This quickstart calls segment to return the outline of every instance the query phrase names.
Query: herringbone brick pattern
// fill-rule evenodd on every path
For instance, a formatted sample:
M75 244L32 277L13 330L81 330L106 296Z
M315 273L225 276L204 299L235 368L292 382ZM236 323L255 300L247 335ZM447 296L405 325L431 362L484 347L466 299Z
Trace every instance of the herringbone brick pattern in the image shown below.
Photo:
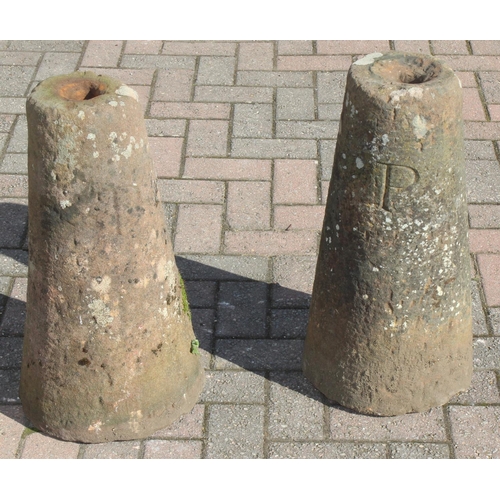
M154 41L2 41L0 49L0 458L500 458L500 146L500 43L496 41ZM21 411L18 390L26 293L27 257L27 142L25 100L32 88L44 78L77 70L90 70L115 77L136 89L142 102L158 179L159 191L193 312L193 322L207 376L205 389L195 409L174 425L140 441L91 445L63 442L31 430ZM353 61L367 53L392 49L434 54L451 65L463 84L474 311L474 377L471 389L444 406L423 413L385 419L356 415L323 398L301 375L301 354L328 182L330 177L347 70Z

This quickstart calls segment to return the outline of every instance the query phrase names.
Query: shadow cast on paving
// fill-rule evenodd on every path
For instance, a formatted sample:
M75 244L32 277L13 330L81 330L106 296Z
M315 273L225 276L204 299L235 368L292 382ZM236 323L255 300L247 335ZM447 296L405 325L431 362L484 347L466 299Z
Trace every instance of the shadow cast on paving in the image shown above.
M277 284L256 280L212 266L184 257L176 257L177 264L185 282L192 313L193 330L200 343L202 362L209 373L250 372L328 406L336 405L329 401L304 378L301 371L303 341L306 331L310 299L310 294L284 287ZM3 306L3 313L0 318L0 408L0 412L25 425L25 419L21 412L8 408L20 404L18 393L22 352L22 340L26 310L26 302L0 294L0 314ZM23 265L27 264L27 251L0 248L0 253L7 255Z

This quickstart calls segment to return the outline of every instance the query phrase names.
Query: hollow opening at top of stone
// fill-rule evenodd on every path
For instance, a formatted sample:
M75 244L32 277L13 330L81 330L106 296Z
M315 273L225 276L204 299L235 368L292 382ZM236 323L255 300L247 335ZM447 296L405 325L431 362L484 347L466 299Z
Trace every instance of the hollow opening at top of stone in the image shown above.
M371 69L374 73L387 80L393 83L420 84L427 82L436 78L441 73L441 65L436 61L430 58L413 56L403 56L398 58L386 59L382 59L374 63Z
M81 80L76 80L64 82L59 88L58 92L61 97L67 100L76 101L80 101L89 100L106 93L106 86L100 82L88 79L79 79Z

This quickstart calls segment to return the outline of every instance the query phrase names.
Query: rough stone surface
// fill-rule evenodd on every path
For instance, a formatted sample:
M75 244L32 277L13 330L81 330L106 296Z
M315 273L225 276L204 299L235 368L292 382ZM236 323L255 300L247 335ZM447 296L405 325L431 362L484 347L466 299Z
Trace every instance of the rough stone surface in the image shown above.
M393 52L385 55L376 52L356 61L348 73L345 97L321 240L303 361L304 373L328 398L362 413L387 416L422 411L445 403L455 394L470 387L472 371L470 265L468 252L462 119L462 96L459 81L450 68L429 56Z
M184 290L164 224L162 209L156 198L156 179L149 154L146 130L136 92L116 80L86 72L50 78L38 85L27 100L29 192L29 258L27 312L20 392L26 417L39 429L59 439L91 443L143 438L168 425L193 407L202 389L203 371L198 357L190 352L194 336Z

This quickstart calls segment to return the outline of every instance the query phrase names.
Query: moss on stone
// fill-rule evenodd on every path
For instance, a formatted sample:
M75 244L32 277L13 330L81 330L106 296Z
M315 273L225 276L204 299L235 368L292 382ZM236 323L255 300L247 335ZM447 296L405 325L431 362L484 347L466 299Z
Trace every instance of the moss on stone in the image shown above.
M180 275L180 281L181 293L183 312L188 315L189 319L191 319L191 313L188 300L184 282L183 278Z

